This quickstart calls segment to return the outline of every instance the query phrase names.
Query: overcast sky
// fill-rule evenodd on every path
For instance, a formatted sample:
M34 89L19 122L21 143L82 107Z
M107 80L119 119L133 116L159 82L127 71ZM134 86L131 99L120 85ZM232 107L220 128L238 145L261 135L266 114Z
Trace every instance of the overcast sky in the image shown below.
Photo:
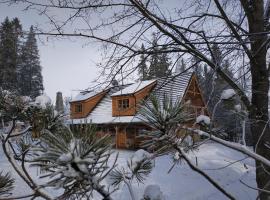
M100 53L97 47L92 44L86 45L87 41L78 39L66 40L60 39L56 40L56 39L47 41L45 37L42 37L43 42L39 40L38 44L40 52L40 57L42 68L42 72L44 80L45 93L51 97L54 100L57 91L62 91L64 96L76 95L78 89L86 89L97 76L98 72L95 63L99 61ZM31 11L24 12L22 7L11 7L1 4L0 5L0 19L1 23L7 16L10 18L18 17L20 20L24 30L28 30L31 25L40 25L44 26L45 18Z

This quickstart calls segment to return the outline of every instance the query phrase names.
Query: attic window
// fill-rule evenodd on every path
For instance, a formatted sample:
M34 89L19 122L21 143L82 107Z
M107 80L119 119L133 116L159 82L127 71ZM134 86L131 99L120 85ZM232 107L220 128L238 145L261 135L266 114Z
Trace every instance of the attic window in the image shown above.
M118 100L118 108L121 109L125 109L129 108L129 99L120 99L122 100Z
M82 104L76 104L75 107L75 112L77 113L81 113L82 111Z

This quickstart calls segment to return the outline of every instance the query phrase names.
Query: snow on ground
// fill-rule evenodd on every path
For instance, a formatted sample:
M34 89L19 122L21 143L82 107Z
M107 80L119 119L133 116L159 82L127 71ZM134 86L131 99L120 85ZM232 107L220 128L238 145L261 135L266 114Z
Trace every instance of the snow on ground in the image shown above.
M249 158L239 162L229 165L232 162L246 157L245 155L216 143L209 142L202 145L199 150L189 154L193 161L197 155L198 166L216 180L237 199L249 200L256 199L256 192L240 183L240 179L251 186L256 187L254 161ZM144 184L133 183L133 188L138 200L142 198L146 186L151 185L158 185L166 200L206 200L221 200L228 199L224 196L200 175L190 169L186 163L184 163L175 166L172 171L168 174L168 171L172 165L172 156L167 155L156 159L154 169L146 180ZM30 192L22 181L11 168L9 164L6 160L1 149L0 152L0 168L6 172L11 170L12 176L16 178L16 182L15 195L25 194ZM123 150L119 150L119 158L118 162L120 166L126 166L127 159L131 158L135 151ZM113 198L117 200L130 200L130 199L127 187L123 185L121 189L115 193L114 192ZM37 175L37 170L33 168L30 168L32 175ZM53 189L50 193L57 193Z

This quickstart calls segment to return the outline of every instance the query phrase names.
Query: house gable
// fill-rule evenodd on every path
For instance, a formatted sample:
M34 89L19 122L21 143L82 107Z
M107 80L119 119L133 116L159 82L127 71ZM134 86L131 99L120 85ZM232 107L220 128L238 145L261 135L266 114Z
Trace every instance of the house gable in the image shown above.
M78 101L74 101L70 102L71 119L86 118L89 114L96 106L106 94L109 91L107 90L105 91L98 93L95 95L84 100Z
M184 102L190 101L190 107L189 105L190 112L195 115L195 117L202 114L205 115L209 115L207 110L205 102L203 98L202 93L199 86L197 78L198 77L194 74L193 74L190 80L186 90L184 96L182 100Z
M138 107L137 105L144 99L147 97L156 84L156 81L151 81L150 84L142 88L141 88L134 93L130 93L122 95L116 95L118 96L113 95L111 96L112 100L112 115L113 117L124 116L133 116L136 114ZM128 107L127 105L128 103Z

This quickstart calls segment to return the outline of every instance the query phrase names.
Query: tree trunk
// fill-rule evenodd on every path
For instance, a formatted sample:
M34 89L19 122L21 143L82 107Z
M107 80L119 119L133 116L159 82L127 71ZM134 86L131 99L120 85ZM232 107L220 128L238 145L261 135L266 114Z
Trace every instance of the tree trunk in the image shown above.
M253 143L256 151L260 155L270 160L270 152L265 143L269 142L270 140L268 120L268 92L269 88L268 71L266 61L266 56L267 50L266 46L262 48L263 44L267 39L266 35L254 35L250 37L251 45L251 51L253 55L253 59L250 60L251 73L252 79L252 94L250 116L251 128L253 139ZM249 28L249 33L264 32L264 6L262 0L257 0L252 8L253 12L248 14ZM265 189L270 191L270 175L266 170L270 171L270 169L268 169L259 162L257 160L256 165L256 177L258 188ZM260 193L260 199L270 199L269 194L265 193Z

